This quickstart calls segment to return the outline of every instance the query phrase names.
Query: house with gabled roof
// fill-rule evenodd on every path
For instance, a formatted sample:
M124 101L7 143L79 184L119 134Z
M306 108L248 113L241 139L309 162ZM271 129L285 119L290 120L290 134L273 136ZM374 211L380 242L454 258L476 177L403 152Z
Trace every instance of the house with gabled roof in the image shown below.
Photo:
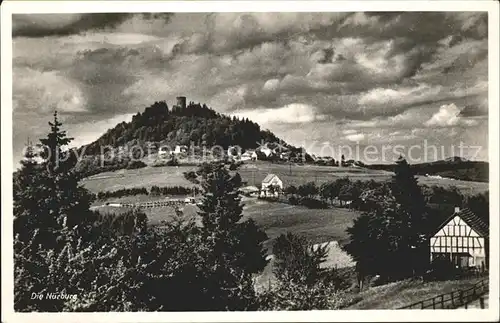
M489 226L477 215L469 209L461 209L456 207L454 213L450 216L436 229L435 233L430 239L430 253L431 261L440 258L448 259L453 263L455 267L461 268L474 267L484 269L488 267L489 245Z
M261 184L261 196L275 195L276 197L278 194L280 193L278 192L283 190L283 183L282 181L277 175L273 174L268 174L264 179ZM275 187L271 195L271 190L270 186Z
M242 154L240 159L243 161L252 160L256 160L259 158L254 150L247 150Z

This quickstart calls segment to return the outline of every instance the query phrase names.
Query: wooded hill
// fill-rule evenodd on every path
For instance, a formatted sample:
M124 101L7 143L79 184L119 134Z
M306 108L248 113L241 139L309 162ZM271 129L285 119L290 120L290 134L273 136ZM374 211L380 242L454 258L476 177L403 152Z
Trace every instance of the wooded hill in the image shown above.
M219 145L225 148L236 145L244 149L256 148L260 142L276 143L281 141L273 133L267 130L262 130L258 124L248 120L228 116L218 113L204 104L190 102L185 108L174 106L170 109L165 101L155 103L133 117L131 122L122 122L102 135L99 139L85 146L85 155L100 155L101 147L106 146L118 147L132 144L137 145L146 145L146 143L157 143L175 148L176 145L191 145L211 147Z
M247 118L241 119L221 114L203 104L191 102L185 107L174 106L170 109L165 101L159 101L148 107L143 112L136 113L130 122L123 122L108 130L99 138L95 141L77 149L79 156L83 156L74 169L84 176L88 176L102 172L123 169L139 168L147 165L138 159L157 153L160 148L175 149L177 145L184 145L189 147L188 152L194 152L194 158L201 157L203 153L203 146L209 153L214 147L219 146L224 148L224 154L228 153L226 149L232 146L238 146L243 150L259 148L261 144L270 149L280 148L288 151L296 158L303 155L302 149L289 145L269 130L262 130L258 124L251 121ZM173 166L178 164L173 158L168 161L159 160L152 166ZM107 156L103 166L99 157L102 153ZM213 156L213 158L222 158L222 156ZM306 159L311 156L305 154Z

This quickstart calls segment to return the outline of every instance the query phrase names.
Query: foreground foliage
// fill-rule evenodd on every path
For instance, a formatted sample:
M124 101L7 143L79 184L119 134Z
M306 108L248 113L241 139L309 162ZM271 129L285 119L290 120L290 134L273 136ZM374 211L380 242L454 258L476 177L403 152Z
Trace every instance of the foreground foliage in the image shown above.
M111 215L102 216L89 210L91 195L78 185L78 176L73 172L71 159L64 161L49 157L62 152L62 147L70 142L56 117L47 140L52 150L42 164L35 163L29 153L15 179L15 240L14 244L15 266L15 310L20 311L175 311L206 310L240 310L257 309L258 303L253 287L252 275L262 270L266 263L262 250L262 242L268 238L252 221L241 221L241 204L236 194L241 182L239 175L231 176L224 167L213 167L203 177L205 193L202 209L203 227L196 226L194 221L180 217L160 227L148 227L146 216L138 211L115 218Z

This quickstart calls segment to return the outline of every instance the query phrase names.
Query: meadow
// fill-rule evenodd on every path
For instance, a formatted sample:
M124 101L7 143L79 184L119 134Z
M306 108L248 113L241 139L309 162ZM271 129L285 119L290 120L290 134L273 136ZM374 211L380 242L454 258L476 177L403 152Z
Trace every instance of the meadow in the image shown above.
M290 232L300 234L306 237L313 243L321 243L329 241L338 241L341 246L348 240L346 230L352 224L354 219L360 215L359 211L342 208L318 209L310 209L303 206L292 205L281 203L272 203L257 199L244 197L243 201L245 205L243 211L244 219L251 218L267 232L269 239L264 245L269 251L273 239L283 233ZM374 180L381 181L388 180L393 176L390 172L360 168L335 167L308 165L290 165L259 162L247 163L241 166L238 171L247 185L259 185L267 174L274 173L282 179L284 186L302 184L313 180L318 186L322 183L347 176L352 180ZM183 172L195 170L196 166L175 166L171 167L152 167L103 173L82 180L83 185L91 191L95 193L106 190L111 191L124 188L145 187L149 189L154 185L159 186L193 186L193 184L184 178ZM419 176L420 184L448 186L454 185L465 194L474 194L488 190L488 183L432 178ZM99 206L99 212L121 212L127 209L108 206L102 206L105 202L128 203L169 199L163 196L137 195L110 199L106 201L96 201L93 206ZM175 211L172 207L145 209L150 225L157 225L164 221L170 221L175 215ZM195 218L198 223L197 207L193 205L184 205L183 210L184 216ZM176 199L183 199L185 196L175 196Z
M299 206L280 203L269 202L250 198L243 198L243 220L251 218L266 232L269 238L263 246L269 250L273 239L283 233L290 232L300 234L306 237L313 243L321 243L334 240L342 244L347 240L346 228L352 225L353 220L362 213L358 211L341 208L319 209L309 209L303 206ZM148 217L148 221L150 225L158 225L163 221L171 221L175 215L175 209L168 207L163 208L152 208L143 210ZM125 212L127 208L108 206L104 206L105 202L118 203L131 202L135 197L137 202L148 200L148 196L142 196L116 198L95 202L93 206L98 206L97 211L105 213L110 213ZM197 215L198 210L196 206L187 204L182 209L184 216L188 218L192 217L199 222L200 220ZM165 199L164 197L157 197L153 200L160 200Z
M344 208L310 209L302 206L259 200L255 198L243 197L243 220L251 218L265 231L269 238L264 244L267 253L271 255L273 240L281 234L290 232L304 236L313 244L335 241L341 246L349 240L346 230L361 213L357 211ZM319 184L347 176L352 180L370 180L383 181L390 180L392 173L385 171L355 168L303 165L290 165L259 162L250 162L241 166L238 171L247 185L259 185L267 174L274 173L281 178L285 186L302 184L312 181ZM110 191L125 188L160 186L193 186L193 184L185 179L183 173L196 170L196 166L176 166L172 167L149 167L132 170L123 170L99 174L83 180L83 185L94 193L106 190ZM386 307L393 308L401 305L396 295L407 295L403 290L413 291L421 299L426 292L441 292L441 288L434 286L407 285L403 284L379 291L384 296ZM464 194L474 194L488 190L488 183L441 179L419 176L419 184L436 185L447 187L454 185ZM169 199L163 196L137 195L98 201L93 204L99 206L99 212L123 212L126 208L102 206L105 202L126 203ZM162 208L144 209L150 225L161 225L161 221L171 221L176 215L174 208ZM348 255L338 247L331 248L325 266L342 268L352 266L353 262ZM265 286L274 279L272 272L272 261L256 279L257 286ZM378 299L375 295L366 294L356 308L367 308L381 306L376 304ZM185 217L192 217L196 222L200 222L195 205L185 205L182 210ZM409 295L404 303L418 299ZM183 199L185 196L175 196L174 199Z
M246 200L243 212L244 218L252 218L259 226L265 230L271 240L284 233L289 232L297 233L309 239L311 243L321 243L334 240L341 244L348 240L346 231L347 227L351 226L354 219L361 214L359 211L342 208L318 209L309 209L303 206L299 206L280 203L272 203L260 200Z
M359 211L342 208L318 209L309 209L305 207L280 203L269 202L252 198L242 197L243 206L243 221L251 218L265 231L269 238L262 244L268 254L272 254L272 245L275 238L282 234L290 232L304 236L313 244L336 241L340 244L329 245L329 252L323 267L336 267L340 268L354 266L351 257L338 247L348 241L346 230L361 213ZM142 210L148 215L148 224L153 225L161 225L161 221L171 221L175 215L175 209L166 207L167 208L155 208ZM272 272L272 260L261 274L256 277L256 285L264 288L270 281L274 281L274 276ZM201 220L197 215L197 206L187 204L182 209L183 215L188 218L192 218L199 224ZM148 200L146 195L140 195L135 197L130 196L108 200L108 202L130 202L134 197L138 202ZM128 208L101 206L98 211L108 213L124 212ZM154 200L165 199L164 197L154 197ZM102 205L104 201L99 201L94 205Z
M312 165L293 165L263 162L248 162L241 166L238 171L247 185L259 185L268 173L278 174L285 186L302 184L312 181L319 185L323 183L347 176L352 180L368 180L385 181L391 179L391 172L361 168L347 167L336 167ZM130 170L120 170L112 172L101 173L84 179L82 183L86 188L95 193L106 190L110 191L124 188L143 187L149 188L154 185L159 186L193 186L193 184L185 179L183 173L196 170L196 166L166 166L164 167L148 167ZM486 191L489 187L489 183L446 179L440 179L422 176L418 176L420 184L430 185L437 185L445 187L456 186L464 194L475 194Z

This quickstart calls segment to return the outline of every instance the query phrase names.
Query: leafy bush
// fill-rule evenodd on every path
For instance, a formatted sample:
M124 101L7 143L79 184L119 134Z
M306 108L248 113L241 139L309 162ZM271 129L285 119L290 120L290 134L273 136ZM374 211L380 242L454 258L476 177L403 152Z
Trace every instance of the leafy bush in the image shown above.
M198 194L200 193L198 187L194 187L172 186L159 187L157 186L152 186L150 192L151 195L157 195L155 196L162 195L189 195L193 193Z
M135 210L129 210L129 211L117 214L108 213L104 214L98 214L94 226L97 227L100 232L115 235L130 235L136 232L144 232L147 228L147 223L148 219L146 214L142 212Z
M195 184L199 184L199 181L198 181L196 172L192 171L188 171L190 172L184 172L183 174L185 179L186 179L191 182Z
M258 295L260 310L301 310L338 309L349 305L355 301L339 291L341 288L345 288L345 283L335 270L322 269L320 266L326 258L328 249L322 246L314 247L303 237L289 233L278 236L273 246L274 262L274 273L277 279L277 284L269 289L262 292Z
M289 197L288 200L291 205L298 205L299 203L299 199L296 197L292 195L292 196Z
M320 246L317 248L313 248L309 241L303 237L289 233L278 236L273 245L273 253L275 257L274 268L273 272L278 280L284 282L292 282L304 284L313 284L323 278L324 270L320 268L320 264L326 260L328 248Z
M242 161L236 161L238 162L233 161L230 163L229 170L234 171L238 169L244 164Z
M167 166L168 160L164 160L158 159L159 160L155 160L151 165L153 167L163 167Z
M134 161L130 161L127 166L126 169L137 169L146 167L147 165L143 162L139 160L132 160Z
M295 185L291 185L286 187L285 188L283 191L285 195L292 195L292 196L296 194L297 194L297 187L293 186Z
M102 200L104 200L110 198L119 198L125 196L146 195L148 195L148 190L144 187L138 187L140 188L121 189L113 191L106 191L97 193L97 199Z
M317 199L313 198L309 198L305 197L300 199L300 204L309 208L314 209L326 209L328 208L328 204L324 201Z
M319 189L318 188L314 182L308 182L308 183L301 185L297 188L297 194L302 197L306 197L311 198L315 196L319 193Z
M356 263L360 284L366 276L378 274L386 281L392 281L422 274L428 260L428 249L426 237L430 234L428 224L428 219L425 200L412 170L404 158L399 158L393 179L390 184L390 195L382 191L376 194L384 194L373 199L374 207L368 212L354 220L353 226L347 229L350 240L344 247Z
M284 282L271 289L264 291L258 295L260 310L286 311L291 310L331 310L342 309L359 301L360 297L347 294L337 290L332 284L319 283L311 286L292 282Z

